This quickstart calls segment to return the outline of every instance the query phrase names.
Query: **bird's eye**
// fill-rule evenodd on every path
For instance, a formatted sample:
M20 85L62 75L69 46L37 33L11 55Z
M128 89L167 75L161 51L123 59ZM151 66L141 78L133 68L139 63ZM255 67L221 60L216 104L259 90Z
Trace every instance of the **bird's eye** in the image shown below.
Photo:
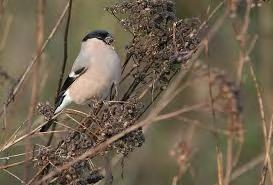
M111 44L112 44L114 40L113 37L109 36L107 36L104 40L106 44L110 45Z

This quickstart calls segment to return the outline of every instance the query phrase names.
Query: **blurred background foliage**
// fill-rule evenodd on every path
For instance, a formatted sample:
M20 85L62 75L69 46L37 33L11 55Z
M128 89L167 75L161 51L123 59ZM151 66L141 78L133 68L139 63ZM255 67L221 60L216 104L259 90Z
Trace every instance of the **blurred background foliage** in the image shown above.
M147 185L162 185L171 184L173 178L178 172L178 167L175 159L171 157L170 152L178 140L185 139L190 139L190 149L193 153L189 169L182 178L181 184L213 184L217 182L215 138L212 133L204 129L196 128L193 134L188 138L193 128L182 122L174 119L157 123L147 130L145 145L129 155L124 161L124 170L119 164L114 170L114 184ZM19 79L35 52L35 46L36 0L9 0L0 19L0 67L15 79ZM79 50L82 37L85 33L98 28L110 30L116 38L116 49L124 62L125 54L124 49L131 36L121 28L116 19L103 9L107 6L113 4L115 0L74 0L69 34L67 74ZM258 35L258 41L251 55L257 76L262 89L262 93L268 120L273 112L273 49L273 5L272 0L259 8L255 7L252 12L249 33ZM262 130L256 92L247 66L243 75L243 83L241 91L241 99L243 107L243 119L245 127L245 139L238 167L249 161L264 151ZM41 87L38 100L42 102L48 101L52 103L54 99L63 58L63 47L64 21L61 28L51 41L43 55L42 69L39 74ZM225 70L231 79L235 79L239 55L239 46L230 20L226 22L209 44L209 61L212 66ZM25 83L16 100L8 111L8 130L5 130L5 135L9 135L27 118L31 89L31 84ZM212 10L220 1L214 0L176 0L177 15L181 18L199 17L204 21L209 4ZM175 110L175 108L193 104L208 88L208 81L200 81L196 87L188 89L182 93L169 105L168 110ZM63 0L46 0L45 19L45 37L49 34L67 1ZM258 165L231 183L235 185L249 184L258 184L262 165ZM11 86L11 83L0 78L0 103L3 104ZM0 171L0 184L7 185L19 184L19 181L4 171ZM209 113L191 112L188 116L201 122L212 123L212 117L203 115ZM220 137L221 148L224 154L227 146L225 136ZM23 166L10 170L19 176L23 176ZM212 23L225 11L220 9L210 22ZM216 116L216 124L226 124L224 120ZM23 152L19 145L17 151L9 151L9 155ZM0 130L0 142L3 142L4 133ZM79 109L85 109L82 107L73 106ZM8 33L4 35L8 26ZM0 160L0 164L5 163Z

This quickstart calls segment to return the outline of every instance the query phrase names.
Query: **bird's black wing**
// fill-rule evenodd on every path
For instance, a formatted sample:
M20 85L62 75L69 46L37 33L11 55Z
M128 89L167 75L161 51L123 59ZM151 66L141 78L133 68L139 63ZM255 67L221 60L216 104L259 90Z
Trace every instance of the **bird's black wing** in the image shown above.
M55 110L54 111L61 105L65 96L64 92L65 94L65 91L61 91L58 95L55 102Z
M70 76L68 76L63 84L61 89L55 101L55 109L60 106L63 101L63 100L65 96L66 95L64 95L66 91L76 79L84 73L87 69L88 68L82 67L77 70L75 71L74 72L72 76L68 75Z
M68 76L62 86L61 90L58 95L55 101L55 108L56 108L61 105L62 102L65 96L65 93L66 91L75 80L84 73L87 69L88 68L82 67L75 71L74 70L73 76ZM54 121L54 119L50 119L40 130L40 132L46 132L50 127Z
M83 67L79 68L78 70L74 71L74 75L72 76L68 76L65 81L64 84L63 84L60 92L66 91L75 80L85 72L87 68Z
M54 119L50 119L52 120L49 120L46 124L41 127L40 132L46 132L51 126L55 120Z
M74 72L73 76L68 76L63 84L59 93L56 99L55 103L55 107L58 107L61 103L63 99L63 96L65 92L77 78L83 74L87 69L88 68L82 67L77 70L75 71Z

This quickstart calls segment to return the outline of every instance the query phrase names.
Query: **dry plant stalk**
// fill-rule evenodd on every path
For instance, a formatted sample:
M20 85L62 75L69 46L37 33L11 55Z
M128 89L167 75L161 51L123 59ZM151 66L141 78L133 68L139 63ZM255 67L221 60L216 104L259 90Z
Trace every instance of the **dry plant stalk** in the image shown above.
M235 156L235 161L239 159L241 146L244 141L244 127L242 119L242 108L240 94L239 89L236 85L236 82L231 80L228 76L224 71L217 68L212 68L208 72L208 66L204 64L198 62L195 63L189 80L191 85L199 81L204 81L210 74L210 81L212 92L212 97L214 104L215 114L220 115L226 119L227 123L225 128L216 128L216 126L220 127L220 125L215 124L212 129L208 129L213 134L224 134L228 137L226 138L236 140L239 146L237 152ZM190 144L183 142L179 142L176 146L171 152L172 156L176 158L179 169L178 175L174 177L175 183L179 181L182 175L184 170L190 165L191 161L189 157L190 151L194 150ZM218 156L217 160L219 169L218 173L219 177L219 184L225 184L223 181L223 157L222 153L218 151L220 155ZM180 117L179 121L187 122L187 123L195 126L198 121ZM208 94L204 97L209 97L210 95ZM204 124L202 127L207 128ZM205 104L209 105L209 101Z
M27 125L26 134L27 134L32 131L31 130L33 122L33 120L36 108L38 101L38 92L40 88L40 82L39 84L40 78L40 68L42 61L43 63L42 56L40 56L37 60L36 65L35 63L33 72L32 77L32 88L31 97L28 116L28 121ZM44 39L44 26L45 28L44 21L44 7L45 1L43 0L37 0L36 7L37 14L36 19L36 51L37 55L38 55L42 47L42 46ZM31 163L26 161L29 161L32 157L30 153L32 149L32 147L31 138L27 138L25 142L25 154L26 152L25 161L25 177L23 181L28 182L30 178L30 174L29 173L32 167Z
M54 26L46 40L45 40L39 53L32 59L22 75L21 76L19 80L14 85L9 93L9 95L6 100L0 112L0 117L3 116L3 115L5 111L8 107L16 98L16 96L18 92L22 87L24 82L36 63L39 58L43 53L51 40L60 26L67 12L69 7L69 3L67 3L61 15Z

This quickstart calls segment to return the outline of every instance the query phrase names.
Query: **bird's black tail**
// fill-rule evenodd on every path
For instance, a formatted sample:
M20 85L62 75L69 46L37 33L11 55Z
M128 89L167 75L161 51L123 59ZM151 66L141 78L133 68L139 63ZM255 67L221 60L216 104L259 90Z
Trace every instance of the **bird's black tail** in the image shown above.
M55 119L50 119L46 124L41 127L40 132L44 132L48 131L48 130L54 122Z

